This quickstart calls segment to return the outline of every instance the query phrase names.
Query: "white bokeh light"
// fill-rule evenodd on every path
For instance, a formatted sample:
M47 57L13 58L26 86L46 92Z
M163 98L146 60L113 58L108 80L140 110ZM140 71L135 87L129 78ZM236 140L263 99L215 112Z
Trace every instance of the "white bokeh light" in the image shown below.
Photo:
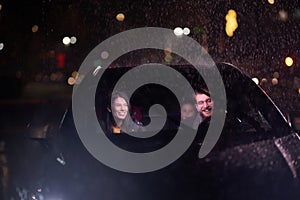
M73 44L75 44L77 42L77 38L74 36L73 35L70 39L70 43Z
M69 45L71 41L72 40L68 37L64 37L62 41L64 45Z
M190 29L186 27L183 29L183 34L185 35L189 35L190 33Z
M174 30L174 34L177 36L182 36L183 34L184 33L182 28L180 27L176 27Z
M258 85L259 83L259 82L258 78L255 77L251 79Z

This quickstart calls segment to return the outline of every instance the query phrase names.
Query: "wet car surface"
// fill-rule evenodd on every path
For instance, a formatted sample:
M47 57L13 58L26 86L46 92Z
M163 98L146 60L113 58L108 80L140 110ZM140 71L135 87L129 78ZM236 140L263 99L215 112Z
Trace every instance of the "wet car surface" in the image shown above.
M291 128L281 113L268 96L246 75L232 65L225 63L221 63L217 65L224 82L227 99L227 106L225 124L220 138L212 151L205 158L199 158L198 154L209 124L200 124L196 138L188 149L178 160L166 167L153 172L143 173L126 173L108 167L97 160L87 151L77 133L73 118L71 104L63 117L59 133L56 137L38 142L47 147L42 160L37 161L38 167L42 172L32 179L28 178L29 183L17 181L12 185L27 188L36 198L45 199L51 198L62 199L296 199L300 199L299 180L300 139L298 133ZM169 114L165 125L159 134L153 137L145 139L136 139L125 134L108 136L110 140L123 149L135 152L148 152L161 148L172 140L180 124L180 115L178 102L169 99L170 95L167 90L156 85L150 85L145 88L139 89L141 93L137 93L131 102L138 108L147 110L153 103L159 103L165 106ZM95 99L98 115L99 121L103 120L103 113L106 109L102 105L106 94L113 87L107 84L118 80L120 76L130 69L125 68L109 69L104 80L100 81ZM192 85L203 81L190 66L182 66L174 68L185 75ZM143 124L147 124L147 112L142 111ZM184 127L186 134L193 130L189 127ZM39 188L43 192L36 192Z

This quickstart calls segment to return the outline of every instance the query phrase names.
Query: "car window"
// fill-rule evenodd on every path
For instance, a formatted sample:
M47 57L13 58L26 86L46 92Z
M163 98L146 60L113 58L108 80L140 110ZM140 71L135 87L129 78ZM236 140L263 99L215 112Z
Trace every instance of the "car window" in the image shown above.
M224 82L227 100L226 120L220 140L224 147L249 143L254 142L259 140L270 139L288 134L290 130L290 128L277 108L269 98L248 76L244 74L235 67L219 64L218 66ZM149 84L141 87L134 93L129 104L137 111L132 115L144 125L149 124L149 108L155 104L161 104L166 110L168 115L165 126L163 127L162 132L169 133L169 137L168 141L172 139L170 134L174 135L180 124L180 104L173 94L166 88L162 86L154 84ZM105 79L101 79L98 85L96 100L96 108L99 120L105 120L106 107L107 103L107 96L121 76L132 68L117 68L106 70L104 75ZM172 66L184 76L190 82L193 87L200 85L206 85L202 78L193 67L187 65L185 66ZM156 117L159 121L160 113L157 113ZM184 93L185 88L178 87ZM163 76L158 73L157 74L158 77ZM151 139L149 141L154 142ZM124 83L124 88L126 87Z

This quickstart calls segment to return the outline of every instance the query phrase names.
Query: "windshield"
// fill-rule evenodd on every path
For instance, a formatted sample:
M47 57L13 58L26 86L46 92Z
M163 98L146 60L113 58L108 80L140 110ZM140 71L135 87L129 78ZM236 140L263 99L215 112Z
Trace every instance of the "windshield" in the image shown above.
M249 143L265 139L270 139L280 137L289 134L291 129L281 113L262 89L257 86L250 78L236 69L232 68L232 69L223 71L223 79L226 87L227 103L227 117L224 129L222 135L227 138L227 142L232 145L237 145Z

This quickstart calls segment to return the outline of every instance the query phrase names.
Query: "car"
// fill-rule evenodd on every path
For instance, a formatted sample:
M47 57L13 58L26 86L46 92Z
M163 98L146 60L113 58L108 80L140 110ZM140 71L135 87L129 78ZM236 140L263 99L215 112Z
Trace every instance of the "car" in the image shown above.
M39 194L34 198L53 199L129 199L133 200L142 199L260 199L300 199L299 185L300 167L300 140L299 133L291 127L279 109L260 86L255 83L250 77L235 66L229 63L217 63L216 65L221 75L226 90L226 116L221 134L213 148L205 157L199 157L199 152L206 136L206 130L211 124L200 124L195 138L187 149L178 159L166 166L159 169L142 173L135 173L116 170L99 161L90 152L78 133L74 120L71 103L62 120L59 133L52 141L52 151L45 166L45 176L39 184L40 189ZM133 95L130 102L135 109L137 118L144 125L150 124L149 108L155 104L160 104L165 107L167 114L166 122L158 134L149 138L134 138L126 134L110 135L109 140L124 150L139 153L150 152L162 148L173 140L180 126L180 104L168 88L155 84L149 84L139 88ZM121 76L133 68L124 66L123 68L109 68L105 70L97 86L95 98L95 111L100 124L105 118L107 97ZM169 66L181 73L189 82L193 86L205 84L203 79L193 66L189 65ZM185 135L194 131L191 127L183 126ZM89 121L89 113L82 113L83 117ZM35 192L38 187L30 189ZM127 160L121 160L120 165ZM156 117L160 117L158 112ZM99 140L99 145L103 144Z

